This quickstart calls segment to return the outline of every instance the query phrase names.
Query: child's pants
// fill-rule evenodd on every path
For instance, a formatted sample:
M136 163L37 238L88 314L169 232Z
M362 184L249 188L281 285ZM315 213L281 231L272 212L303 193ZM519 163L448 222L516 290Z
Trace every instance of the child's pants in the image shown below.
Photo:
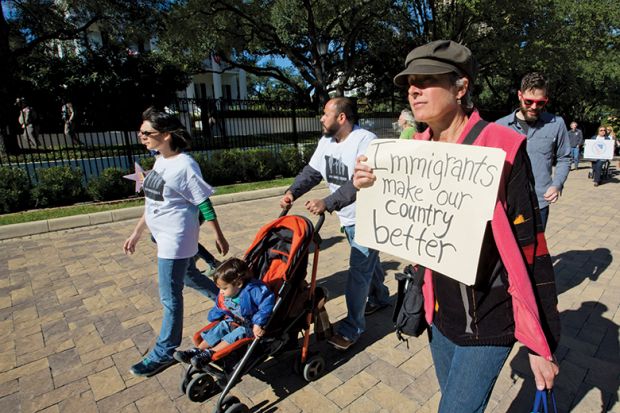
M252 328L245 326L239 325L228 319L226 319L221 321L212 329L202 332L201 335L203 339L208 345L210 348L216 345L222 340L230 344L243 338L253 337Z

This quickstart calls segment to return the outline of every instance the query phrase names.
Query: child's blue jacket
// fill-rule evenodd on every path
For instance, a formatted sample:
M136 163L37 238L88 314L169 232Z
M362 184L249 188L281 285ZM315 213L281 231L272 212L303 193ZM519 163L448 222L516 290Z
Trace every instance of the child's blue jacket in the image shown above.
M275 302L275 296L262 281L256 280L250 280L242 289L239 294L241 315L248 324L256 325L264 327L272 313ZM226 318L227 317L232 318L232 314L224 306L224 295L220 293L216 302L216 306L211 309L208 315L208 319L210 322Z

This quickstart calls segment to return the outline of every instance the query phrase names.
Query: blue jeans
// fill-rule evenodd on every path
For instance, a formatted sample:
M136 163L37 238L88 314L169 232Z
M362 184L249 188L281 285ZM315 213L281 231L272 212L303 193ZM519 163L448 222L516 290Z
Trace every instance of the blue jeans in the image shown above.
M222 341L231 344L243 338L253 337L253 332L252 328L244 325L238 326L237 325L233 326L232 320L226 319L221 321L213 328L202 333L201 336L206 343L211 347L213 347Z
M432 324L430 346L437 377L442 395L439 406L438 413L448 413L461 412L482 413L485 409L497 378L513 346L460 346L453 343L440 332L436 327Z
M580 150L580 149L577 145L577 147L573 147L571 148L572 162L577 170L578 169Z
M379 258L378 251L359 245L354 241L355 235L355 225L343 227L351 248L349 262L349 271L345 291L345 297L348 311L347 316L339 325L338 333L352 341L356 341L365 329L365 318L364 311L367 300L374 304L381 305L387 304L389 299L389 290L384 284L385 276Z
M598 185L601 181L602 171L605 160L595 160L597 161L592 161L592 172L593 182L597 183Z
M214 282L200 272L196 267L194 257L182 259L170 259L158 258L158 276L160 301L163 307L163 316L161 329L155 346L147 356L151 361L162 362L171 360L175 349L181 344L183 325L183 289L185 285L195 289L215 302L219 291Z
M547 206L543 208L539 208L542 225L543 230L545 232L549 214L549 206Z

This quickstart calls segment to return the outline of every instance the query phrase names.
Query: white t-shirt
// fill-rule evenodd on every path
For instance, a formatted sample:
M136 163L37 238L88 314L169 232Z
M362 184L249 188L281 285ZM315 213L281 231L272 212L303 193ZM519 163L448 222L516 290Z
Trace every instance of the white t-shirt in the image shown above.
M372 140L377 138L376 134L356 126L344 141L338 142L334 138L323 136L320 140L314 153L309 163L312 168L320 172L323 178L326 182L331 192L334 193L342 185L352 178L355 164L357 158L360 154L364 154L369 144ZM355 224L355 203L336 211L342 226L349 226Z
M213 192L213 188L203 180L198 164L187 154L182 153L170 158L158 157L152 170L148 172L144 181L145 203L145 216L147 225L157 243L159 258L173 259L193 257L197 252L199 234L198 205L206 200Z

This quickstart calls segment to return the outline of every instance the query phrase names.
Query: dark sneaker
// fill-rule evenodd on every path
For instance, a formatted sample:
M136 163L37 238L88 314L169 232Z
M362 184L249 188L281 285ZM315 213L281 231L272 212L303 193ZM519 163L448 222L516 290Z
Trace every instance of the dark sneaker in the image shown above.
M182 363L188 364L190 363L192 358L202 352L203 351L197 348L192 348L184 351L176 351L173 355L174 359Z
M173 359L166 361L160 362L152 361L148 358L144 358L143 360L133 365L130 369L130 373L136 376L145 377L150 377L159 373L163 371L169 367L177 363L177 361Z
M366 315L370 315L388 306L390 304L374 304L370 302L367 302L365 308L364 314Z
M339 350L347 350L350 346L354 344L354 342L343 336L339 334L335 334L335 335L328 339L328 343L329 343Z
M209 364L211 362L212 354L213 354L211 350L202 350L199 354L195 355L191 360L191 363L193 367L199 370L203 370L205 366Z

